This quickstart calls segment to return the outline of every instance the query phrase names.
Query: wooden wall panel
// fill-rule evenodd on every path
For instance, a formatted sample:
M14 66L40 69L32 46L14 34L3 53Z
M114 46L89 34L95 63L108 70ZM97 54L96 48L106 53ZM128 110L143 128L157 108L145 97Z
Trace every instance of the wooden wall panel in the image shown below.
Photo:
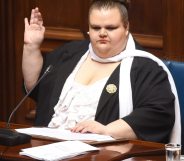
M13 20L14 24L13 28L14 32L14 39L15 37L14 44L14 50L16 59L14 60L16 65L15 68L15 77L16 75L15 84L15 95L16 103L17 105L22 98L23 98L24 94L22 88L23 83L22 70L22 58L23 46L24 26L24 18L29 14L30 16L30 11L31 9L34 5L34 1L28 0L27 1L23 0L15 0L17 1L13 1L13 15L14 13ZM34 107L34 103L28 98L17 111L15 114L13 121L19 123L33 124L32 123L32 119L30 122L27 118L26 120L26 116L29 112ZM7 0L10 1L12 0Z
M11 111L15 105L15 61L14 42L14 36L13 25L14 27L13 18L13 5L12 1L3 1L1 0L0 3L0 53L0 103L0 120L2 121L6 121Z
M163 5L162 4L162 0L152 0L154 1L146 0L131 0L131 2L129 14L130 24L130 28L133 33L139 33L147 35L161 35L163 34L162 13L162 9Z
M84 33L88 31L86 31L87 25L87 14L89 3L89 1L85 0L71 0L67 1L55 0L52 1L52 5L50 5L50 1L48 0L35 0L35 6L38 6L42 14L44 20L44 24L46 28L45 37L44 43L43 43L42 47L42 51L46 52L51 50L62 44L72 40L79 40L84 39Z
M53 49L59 46L72 40L80 40L84 39L84 35L83 34L79 29L66 28L58 27L60 28L56 27L46 27L45 38L43 43L41 47L42 52L44 53L52 51Z
M137 1L135 0L131 0L131 3L129 12L130 26L130 30L133 34L135 38L144 48L150 52L151 52L160 57L164 56L163 55L163 23L162 18L163 20L162 13L162 9L163 5L162 4L162 0L153 0L155 1L141 0Z
M35 6L37 6L39 7L43 17L45 26L48 26L53 27L51 26L58 27L75 28L80 29L81 25L80 27L81 23L79 22L85 21L81 18L83 18L82 14L86 15L84 12L85 5L88 3L85 3L89 1L85 0L67 0L69 1L63 0L52 0L52 4L50 0L35 0Z
M23 43L24 25L24 17L30 17L31 8L39 7L44 19L44 24L46 27L45 39L41 49L44 53L50 51L60 45L72 40L80 40L84 38L88 29L88 11L90 0L18 0L14 1L10 0L1 0L0 3L0 50L0 71L1 75L0 84L0 104L1 108L0 113L0 120L7 120L8 117L13 108L20 100L23 96L22 89L22 72L21 67ZM162 58L184 61L184 23L183 19L184 15L184 5L183 0L156 0L152 1L144 0L131 0L131 5L129 13L130 17L130 30L136 39L145 49ZM32 111L35 107L34 102L29 99L20 107L12 121L14 122L30 124L33 122L28 119L32 116Z
M175 1L169 0L163 0L163 7L164 5L163 11L163 15L164 17L163 21L164 27L164 49L165 57L168 59L182 61L184 61L184 1L182 0L173 0Z

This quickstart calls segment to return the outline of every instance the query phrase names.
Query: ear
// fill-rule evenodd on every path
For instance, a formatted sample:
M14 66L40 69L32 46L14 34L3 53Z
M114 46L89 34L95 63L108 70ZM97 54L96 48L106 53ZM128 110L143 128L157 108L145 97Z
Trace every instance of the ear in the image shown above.
M129 22L126 27L126 36L128 36L129 32Z
M126 31L126 36L128 36L129 32L129 30Z

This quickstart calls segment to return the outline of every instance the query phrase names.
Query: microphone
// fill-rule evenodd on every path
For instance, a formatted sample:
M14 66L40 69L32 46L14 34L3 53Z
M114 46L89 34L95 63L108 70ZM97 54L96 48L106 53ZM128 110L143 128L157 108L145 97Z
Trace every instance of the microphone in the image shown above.
M24 101L31 93L40 82L53 68L52 64L51 66L50 64L46 69L45 71L35 84L29 92L27 92L27 93L21 100L11 113L9 117L7 122L6 127L5 129L1 128L0 129L0 145L9 146L13 146L22 144L30 142L31 138L31 136L27 134L20 133L10 129L10 123L11 119L14 114Z

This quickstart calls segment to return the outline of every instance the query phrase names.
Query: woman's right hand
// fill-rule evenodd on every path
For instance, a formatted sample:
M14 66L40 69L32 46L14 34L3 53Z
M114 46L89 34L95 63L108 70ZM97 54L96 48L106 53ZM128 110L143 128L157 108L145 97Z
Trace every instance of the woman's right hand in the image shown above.
M39 77L43 64L43 58L40 50L40 46L44 38L45 27L43 25L43 20L38 8L34 8L36 9L32 9L31 14L30 21L29 23L28 18L25 18L25 22L24 41L23 53L22 62L22 68L24 80L24 83L28 91L33 88Z
M43 20L38 8L34 8L36 9L32 9L30 20L30 22L28 22L28 18L25 18L24 23L25 21L25 25L24 40L24 44L27 45L31 45L32 47L39 48L44 38L45 27L43 25Z

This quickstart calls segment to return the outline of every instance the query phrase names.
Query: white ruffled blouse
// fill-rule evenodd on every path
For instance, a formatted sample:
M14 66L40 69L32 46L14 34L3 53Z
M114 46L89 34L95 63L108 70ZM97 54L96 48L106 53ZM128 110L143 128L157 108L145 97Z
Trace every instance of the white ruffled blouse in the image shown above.
M103 89L108 79L108 77L106 77L90 85L83 85L74 81L72 86L68 92L67 93L63 101L61 102L60 102L59 106L55 112L52 119L48 126L57 128L57 127L66 129L74 127L77 123L86 120L94 120L99 100Z

